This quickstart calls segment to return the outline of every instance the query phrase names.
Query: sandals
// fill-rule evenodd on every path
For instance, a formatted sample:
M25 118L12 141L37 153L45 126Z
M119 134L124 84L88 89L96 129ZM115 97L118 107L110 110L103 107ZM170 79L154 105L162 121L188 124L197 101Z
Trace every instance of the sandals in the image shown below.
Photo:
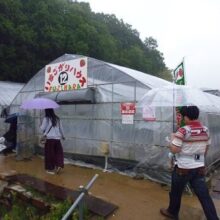
M57 167L56 170L56 174L59 174L62 169L61 167Z

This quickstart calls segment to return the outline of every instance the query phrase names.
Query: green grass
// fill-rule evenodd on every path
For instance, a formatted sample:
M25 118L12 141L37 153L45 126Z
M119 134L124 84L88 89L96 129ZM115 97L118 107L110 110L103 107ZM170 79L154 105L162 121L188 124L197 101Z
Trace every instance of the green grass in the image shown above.
M40 211L29 202L26 202L17 197L17 193L13 192L9 193L3 193L0 199L3 201L4 199L8 201L11 205L11 208L9 209L5 206L2 204L0 204L0 219L5 220L60 220L65 214L68 211L72 204L72 202L69 198L64 201L60 201L54 198L50 195L45 195L32 188L28 187L26 190L31 193L33 197L42 199L44 201L50 204L51 208L47 214L41 215L40 216ZM89 213L88 209L84 205L83 210L83 219L85 220L89 220L91 217L91 213ZM79 218L79 212L77 208L72 214L70 218L68 219L74 220L78 220ZM104 218L98 216L96 220L104 220Z

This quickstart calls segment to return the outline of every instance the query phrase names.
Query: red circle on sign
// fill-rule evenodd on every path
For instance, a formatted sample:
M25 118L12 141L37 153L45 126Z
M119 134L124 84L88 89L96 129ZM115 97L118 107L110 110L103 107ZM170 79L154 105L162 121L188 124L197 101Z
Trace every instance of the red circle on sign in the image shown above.
M47 73L50 73L51 72L51 68L50 65L47 69Z
M80 60L80 67L81 67L85 66L85 60L81 59L83 60Z

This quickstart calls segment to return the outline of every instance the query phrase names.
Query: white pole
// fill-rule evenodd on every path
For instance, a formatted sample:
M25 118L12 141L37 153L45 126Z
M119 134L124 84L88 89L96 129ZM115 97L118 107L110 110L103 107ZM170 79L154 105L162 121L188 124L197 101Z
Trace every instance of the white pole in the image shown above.
M103 172L107 172L108 164L108 155L105 155L105 166Z
M78 204L83 198L86 193L91 187L92 185L99 175L97 174L95 174L95 175L90 181L86 187L85 188L84 187L85 191L80 193L80 194L73 204L64 216L63 216L61 220L67 220L68 218L71 214Z

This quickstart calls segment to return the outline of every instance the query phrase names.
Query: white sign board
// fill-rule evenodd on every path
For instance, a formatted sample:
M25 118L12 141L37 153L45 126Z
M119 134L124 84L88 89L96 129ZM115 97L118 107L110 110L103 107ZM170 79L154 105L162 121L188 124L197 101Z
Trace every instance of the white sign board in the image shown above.
M53 92L64 91L82 89L87 88L87 59L86 57L82 57L82 58L66 61L61 62L53 64L46 65L45 70L45 80L44 91L47 92Z
M134 115L122 115L122 124L133 124L134 119Z

